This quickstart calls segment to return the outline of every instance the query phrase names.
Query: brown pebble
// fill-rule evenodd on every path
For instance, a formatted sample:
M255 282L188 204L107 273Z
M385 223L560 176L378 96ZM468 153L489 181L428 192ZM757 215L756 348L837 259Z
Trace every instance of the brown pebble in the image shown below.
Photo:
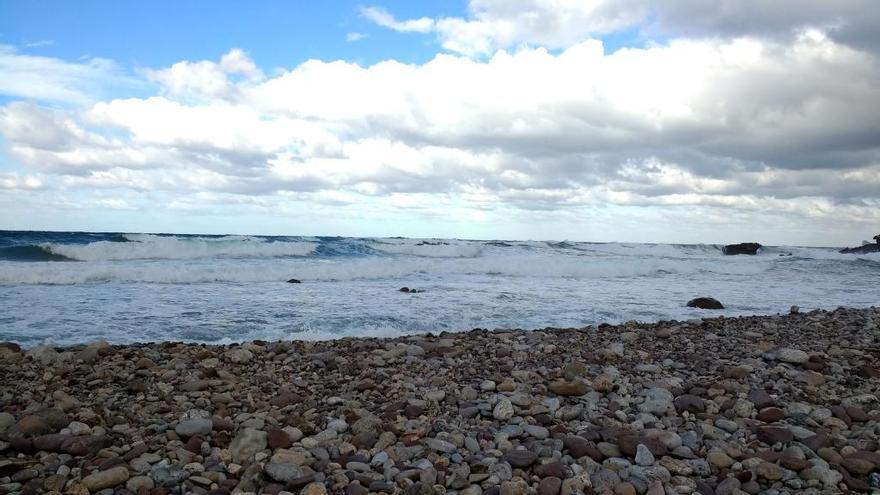
M47 434L52 432L52 428L48 423L38 416L34 415L28 415L23 417L17 422L13 428L18 432L27 437L39 435Z
M200 436L194 436L189 438L185 444L185 449L193 453L197 454L201 452L201 446L205 439Z
M549 389L554 393L560 396L581 396L587 393L588 389L588 385L584 382L580 380L576 380L574 381L559 381L553 382L549 385Z
M543 478L549 477L564 478L566 477L566 468L564 464L558 461L545 464L539 465L534 468L535 474Z
M281 448L282 449L286 449L290 447L291 443L289 435L284 431L280 429L272 429L267 432L267 441L269 448L273 450Z
M695 414L704 412L705 408L704 400L696 395L688 394L680 395L674 399L673 403L677 412L682 412L686 411Z
M785 417L785 412L781 408L775 407L767 407L760 410L755 418L766 423L773 423L777 422L781 420Z
M858 475L866 475L874 471L875 465L871 462L867 460L851 457L844 459L840 462L841 466L848 470L850 473Z
M792 432L786 428L773 426L765 426L757 428L756 433L758 440L772 446L778 443L787 443L793 440L794 436Z
M756 409L763 409L763 408L775 405L775 402L765 390L757 389L750 392L748 398L755 406Z
M852 421L861 423L869 421L869 417L865 411L858 407L852 406L846 408L845 411Z
M538 495L558 495L560 492L562 484L562 480L558 477L546 477L541 480L538 485L537 492Z

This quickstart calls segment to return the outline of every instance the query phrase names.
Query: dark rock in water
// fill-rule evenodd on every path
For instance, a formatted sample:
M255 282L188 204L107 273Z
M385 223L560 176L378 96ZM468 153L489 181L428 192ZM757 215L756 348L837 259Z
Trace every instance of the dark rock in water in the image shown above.
M407 287L403 287L399 289L400 292L407 293L422 293L425 291L421 289L411 289Z
M762 245L758 243L741 243L737 244L725 245L722 249L723 254L728 255L738 255L742 254L751 255L756 255L758 250L758 249L762 248Z
M302 283L300 280L293 278L288 280L287 279L287 283L297 284Z
M844 248L839 251L840 253L849 254L866 254L871 253L880 252L880 234L873 236L874 244L866 243L862 246L850 248Z
M707 297L698 297L687 302L687 307L693 307L701 309L724 309L724 306L720 302L713 298Z
M860 247L846 248L841 249L839 252L845 254L866 254L871 253L880 252L880 243L876 243L874 244L866 244Z

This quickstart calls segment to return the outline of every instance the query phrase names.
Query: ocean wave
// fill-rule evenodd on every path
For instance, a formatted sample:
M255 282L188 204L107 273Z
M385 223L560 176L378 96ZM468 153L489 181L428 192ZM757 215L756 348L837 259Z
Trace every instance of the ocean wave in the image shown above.
M863 253L859 254L847 253L840 253L837 248L792 247L788 248L779 248L780 254L786 254L791 253L791 257L813 260L848 261L859 259L880 261L880 253Z
M101 261L155 259L188 259L218 257L268 257L307 256L314 252L317 244L309 242L266 241L261 239L243 236L231 236L214 238L162 236L147 234L126 234L125 238L130 242L99 241L86 244L47 243L38 246L51 254L78 261Z
M374 250L389 254L414 256L436 258L472 258L480 256L482 252L482 246L477 243L471 243L464 241L453 242L441 241L420 241L414 242L407 240L409 242L390 242L393 240L385 240L381 241L375 241L371 246Z
M0 260L21 261L35 262L40 261L75 261L75 260L53 252L42 246L34 245L24 245L20 246L10 246L0 248Z
M546 245L552 249L573 252L582 252L594 254L628 256L654 256L680 258L694 256L705 256L716 257L722 254L720 245L712 244L652 244L611 242L607 243L561 241L563 242L547 242Z
M398 280L402 281L439 280L464 276L552 279L602 279L669 276L684 274L712 273L730 276L752 276L761 274L773 268L774 264L771 260L725 263L718 260L683 260L666 258L634 259L624 263L614 259L591 258L586 256L509 255L467 258L419 257L387 257L369 256L361 257L265 259L210 259L184 264L171 260L144 260L121 263L117 262L68 263L61 269L54 263L6 263L0 266L0 284L69 284L115 282L169 283L173 284L223 282L239 283L258 282L283 282L293 277L307 283L361 280Z

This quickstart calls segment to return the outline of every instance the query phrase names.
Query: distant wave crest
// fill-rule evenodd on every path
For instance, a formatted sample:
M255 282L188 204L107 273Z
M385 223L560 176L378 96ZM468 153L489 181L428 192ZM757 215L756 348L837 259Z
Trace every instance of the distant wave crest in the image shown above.
M189 259L219 257L262 257L309 256L315 249L317 244L310 242L265 241L261 239L237 236L213 238L162 236L145 234L125 234L125 238L129 242L100 241L84 244L45 243L39 247L51 254L73 260L84 261L102 261L152 259Z
M392 254L441 258L473 258L479 256L482 251L482 246L476 243L461 242L429 241L421 241L414 243L408 240L408 242L398 242L394 243L386 241L376 242L371 246L374 250L388 254Z

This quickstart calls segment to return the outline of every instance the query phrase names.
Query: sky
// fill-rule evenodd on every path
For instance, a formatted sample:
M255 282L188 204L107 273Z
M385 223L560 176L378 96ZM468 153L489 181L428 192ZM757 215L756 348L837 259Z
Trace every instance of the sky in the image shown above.
M303 235L388 236L690 243L760 242L779 245L854 246L880 232L880 11L871 0L679 0L257 1L93 1L0 0L0 229Z

